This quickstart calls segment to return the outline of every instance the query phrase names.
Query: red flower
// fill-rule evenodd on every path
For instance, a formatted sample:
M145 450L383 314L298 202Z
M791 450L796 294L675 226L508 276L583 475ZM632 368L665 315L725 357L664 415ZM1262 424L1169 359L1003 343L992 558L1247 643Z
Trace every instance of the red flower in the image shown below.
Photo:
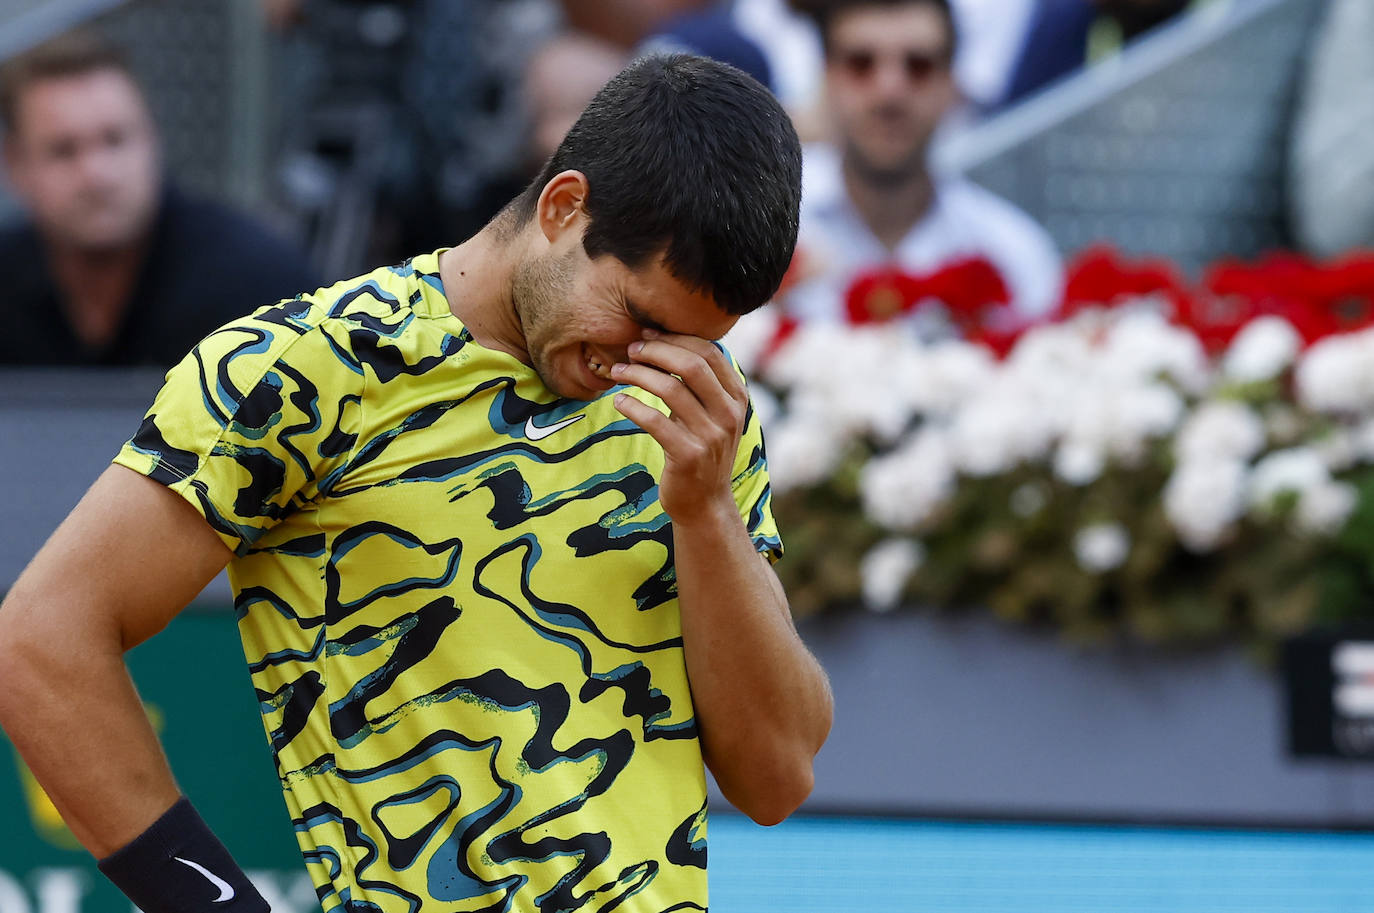
M845 295L845 307L849 322L859 324L887 322L910 312L929 300L938 300L945 305L953 322L965 331L980 326L995 307L1009 303L1010 297L1001 275L989 261L981 257L972 257L951 262L927 275L912 274L890 266L860 274L851 284Z
M1214 354L1223 351L1246 324L1257 315L1252 302L1243 296L1200 294L1189 299L1186 306L1176 317L1177 321L1191 330L1198 338L1208 352Z
M1365 328L1374 323L1374 252L1356 252L1332 263L1317 272L1314 278L1314 290L1316 299L1328 315L1335 332L1348 332Z
M926 278L926 296L944 302L953 321L966 331L982 326L991 310L996 306L1009 304L1010 296L1001 275L989 261L981 256L954 261Z
M1012 329L983 326L968 333L966 337L969 342L987 347L999 360L1006 358L1029 326L1023 325Z
M780 318L769 341L765 345L760 356L760 363L765 364L781 350L801 326L800 321L789 314L783 313Z
M1189 307L1191 294L1186 284L1175 268L1165 260L1150 259L1127 263L1111 246L1095 245L1083 250L1068 266L1063 299L1056 315L1057 319L1069 318L1088 308L1113 306L1122 300L1150 295L1158 295L1168 299L1174 317Z
M1212 310L1228 309L1236 315L1221 323L1214 320L1208 330L1218 347L1227 344L1244 323L1258 316L1271 315L1282 317L1295 327L1308 345L1328 335L1357 330L1374 324L1374 255L1359 253L1328 264L1316 264L1302 256L1290 253L1274 253L1255 264L1246 264L1231 260L1219 262L1209 269L1202 284L1207 293L1221 301L1211 305Z
M917 278L894 268L885 268L858 275L845 294L845 307L849 322L853 324L884 323L909 312L919 300L920 282Z
M1339 282L1333 283L1331 272L1296 254L1272 254L1256 264L1244 264L1231 260L1221 261L1209 269L1203 279L1203 288L1212 298L1211 311L1228 311L1232 316L1223 321L1214 321L1205 328L1213 339L1211 347L1226 346L1245 323L1259 316L1278 316L1294 326L1307 344L1342 330L1333 304L1340 295Z

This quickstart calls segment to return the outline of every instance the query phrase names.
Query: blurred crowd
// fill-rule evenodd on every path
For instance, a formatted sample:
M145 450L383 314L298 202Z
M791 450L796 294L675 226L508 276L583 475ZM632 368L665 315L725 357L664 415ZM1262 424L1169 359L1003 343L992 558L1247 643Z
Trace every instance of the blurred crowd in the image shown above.
M925 339L982 327L1009 331L1053 314L1063 298L1065 253L1028 214L971 181L930 167L932 144L1012 109L1056 81L1101 64L1166 21L1238 0L423 0L389 3L342 0L260 0L261 23L276 48L273 122L261 125L272 151L274 226L190 191L168 170L143 86L120 50L88 31L62 36L5 62L0 72L5 184L23 215L0 229L0 318L13 330L0 338L0 364L170 365L203 333L241 312L365 268L461 241L479 229L535 174L596 90L638 53L683 51L734 63L772 89L790 112L805 145L802 222L796 259L773 305L791 321L897 321ZM1328 257L1374 242L1374 93L1368 90L1374 2L1326 0L1305 71L1293 91L1289 233L1296 248ZM967 309L916 305L952 296L973 301Z

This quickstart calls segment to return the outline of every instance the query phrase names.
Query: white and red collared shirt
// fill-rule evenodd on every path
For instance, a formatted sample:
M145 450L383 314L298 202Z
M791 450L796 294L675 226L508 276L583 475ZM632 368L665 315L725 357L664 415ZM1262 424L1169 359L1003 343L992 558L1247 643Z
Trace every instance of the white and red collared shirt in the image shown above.
M808 144L803 153L803 189L796 278L777 298L788 314L801 321L844 321L846 292L859 274L889 266L915 273L931 273L954 261L982 256L1002 275L1011 297L1010 316L1014 321L1027 322L1046 316L1058 305L1062 293L1063 271L1060 255L1046 231L1013 204L962 178L937 178L935 198L930 209L890 251L876 238L854 208L845 191L838 150L827 144ZM936 327L915 327L921 335L942 335ZM924 315L917 313L912 319L919 324Z

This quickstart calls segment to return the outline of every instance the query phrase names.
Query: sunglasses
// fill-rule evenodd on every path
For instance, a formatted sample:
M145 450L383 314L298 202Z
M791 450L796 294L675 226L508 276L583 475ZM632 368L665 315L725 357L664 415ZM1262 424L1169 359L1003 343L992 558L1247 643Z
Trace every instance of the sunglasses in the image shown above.
M949 62L947 55L907 50L899 55L900 68L909 83L922 83L938 72L947 68ZM837 52L832 59L846 75L855 80L867 80L877 72L880 62L887 57L869 49L856 49Z

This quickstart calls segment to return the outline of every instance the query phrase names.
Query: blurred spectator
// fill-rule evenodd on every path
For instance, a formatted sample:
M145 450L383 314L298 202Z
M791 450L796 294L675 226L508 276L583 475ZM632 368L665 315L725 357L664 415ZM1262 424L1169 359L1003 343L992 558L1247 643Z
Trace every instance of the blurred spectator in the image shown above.
M805 3L817 0L733 0L730 9L736 27L759 47L767 60L775 94L796 120L809 124L817 118L822 98L822 58L821 45L814 22L805 13ZM808 132L799 121L798 129L805 141L808 137Z
M275 65L274 106L279 113L278 174L283 205L311 238L312 247L331 273L352 273L405 258L412 252L460 242L484 225L527 182L526 123L521 86L531 52L559 28L562 12L556 0L260 0L266 20L282 29Z
M580 32L564 32L541 45L531 57L524 78L525 101L530 115L530 140L527 167L528 175L532 177L552 154L595 93L629 62L630 56L624 49L603 39Z
M737 67L776 93L770 64L758 44L742 32L733 18L731 5L727 3L701 11L686 14L664 23L639 47L641 51L649 53L689 53L708 57Z
M757 44L767 58L776 94L792 115L803 141L827 138L823 101L823 53L812 13L828 4L829 0L731 0L726 5L738 29ZM992 109L1001 101L1021 47L1036 0L952 0L951 6L960 39L953 66L956 83L970 107L944 123L941 132L974 122L979 114Z
M954 66L955 77L963 93L976 112L986 112L996 107L1005 96L1012 74L1025 42L1025 36L1038 0L951 0L960 39Z
M0 278L6 290L0 301L0 364L125 365L171 366L212 329L259 306L317 287L316 275L297 252L242 215L190 196L163 178L158 138L146 101L120 53L92 35L72 33L8 62L0 72L0 121L5 129L4 156L8 180L28 214L28 221L0 230Z
M1325 257L1335 256L1353 248L1374 246L1374 88L1374 3L1369 0L1332 0L1315 36L1297 106L1290 159L1292 228L1296 243L1309 254Z
M960 178L933 178L927 167L927 151L936 127L958 98L950 67L957 40L947 0L834 0L816 16L825 45L827 95L837 137L835 145L813 144L805 149L800 240L791 282L778 302L798 320L855 319L853 293L874 271L901 271L903 288L921 288L920 280L957 264L980 263L996 274L993 282L1009 292L1009 304L986 316L1001 327L1047 314L1057 302L1063 277L1059 255L1044 230L1011 204ZM906 301L910 325L924 337L949 333L948 313Z
M1200 6L1210 0L1036 0L1019 54L1000 103L1009 105L1055 80L1114 53L1131 40L1191 7Z
M712 6L715 0L559 0L568 25L573 30L594 35L629 50L637 46L663 24L676 17Z

